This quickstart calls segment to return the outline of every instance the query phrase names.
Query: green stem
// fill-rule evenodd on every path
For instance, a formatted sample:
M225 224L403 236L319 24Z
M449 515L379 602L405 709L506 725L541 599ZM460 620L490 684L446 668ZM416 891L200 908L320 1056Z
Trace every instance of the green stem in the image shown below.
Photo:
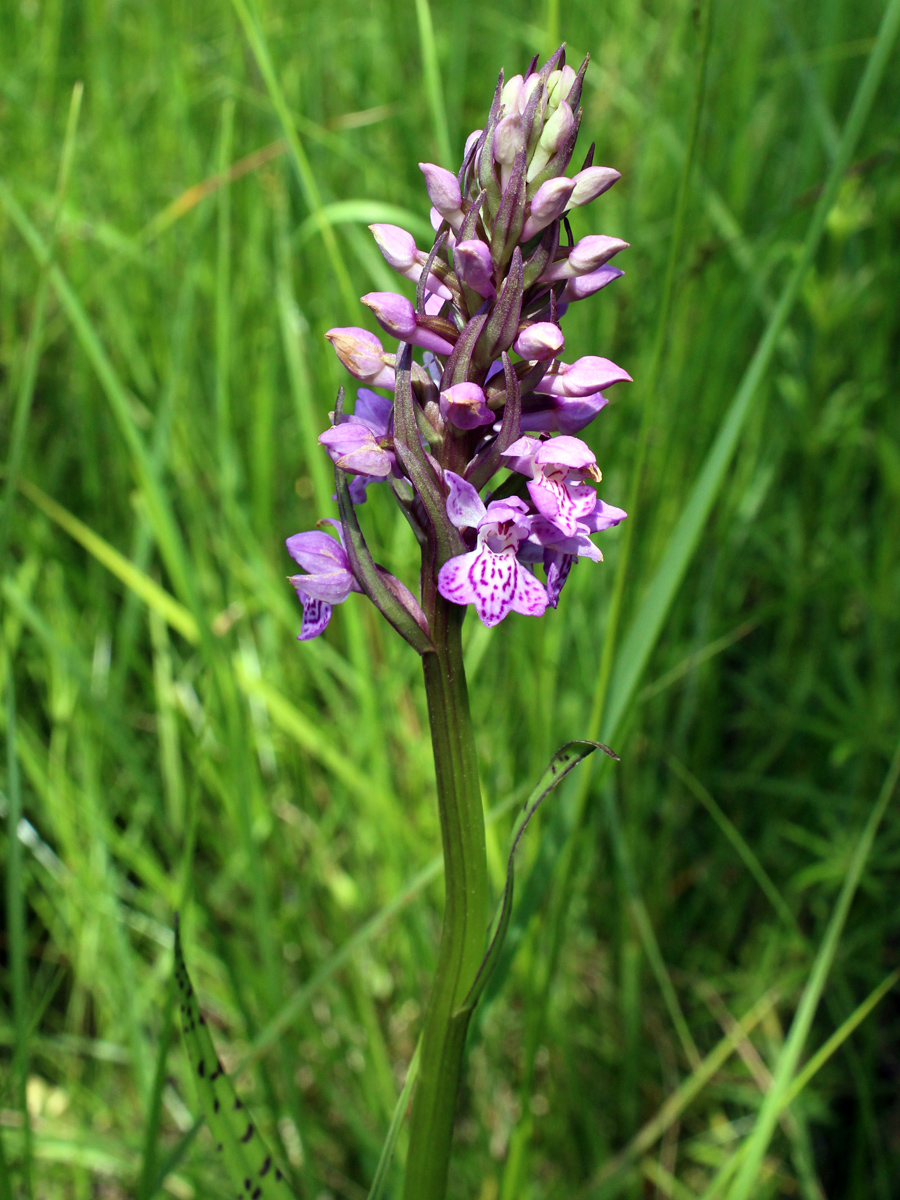
M426 599L431 633L437 652L423 657L436 775L445 869L446 893L443 927L436 973L423 1028L420 1072L412 1107L410 1141L404 1191L405 1200L443 1200L446 1190L454 1121L469 1015L456 1015L473 982L485 952L488 917L488 893L484 822L462 652L461 631L464 611L434 593Z

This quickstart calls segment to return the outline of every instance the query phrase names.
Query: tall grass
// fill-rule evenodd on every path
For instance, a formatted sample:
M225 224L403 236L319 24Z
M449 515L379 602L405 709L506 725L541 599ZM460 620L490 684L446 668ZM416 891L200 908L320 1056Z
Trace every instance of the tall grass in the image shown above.
M440 924L439 838L422 690L415 656L352 597L319 642L301 645L283 538L333 512L328 464L316 443L340 379L322 332L366 317L355 296L394 284L364 225L406 219L424 245L428 209L416 162L457 156L488 101L497 69L518 70L558 32L575 56L590 51L583 134L624 179L575 223L629 240L625 279L568 315L568 353L609 355L634 375L591 431L608 501L624 502L643 454L607 689L597 685L626 529L605 536L606 564L574 571L559 611L539 622L513 617L493 633L467 624L467 658L487 806L489 863L499 893L511 814L559 744L588 734L593 712L623 763L548 802L519 851L519 892L506 950L472 1032L451 1183L454 1197L790 1196L888 1200L897 1193L897 797L885 782L900 730L900 527L898 82L881 0L716 5L696 141L690 134L704 30L692 3L529 6L338 1L328 8L246 0L108 6L47 0L0 7L0 462L4 918L1 956L0 1197L215 1196L227 1190L171 1021L172 913L178 908L198 990L220 1055L305 1196L365 1197L373 1180L394 1195L405 1149L400 1129L393 1167L378 1166L415 1045ZM364 513L377 558L414 585L414 555L390 499L373 488ZM678 211L684 214L668 315L660 311ZM753 387L736 427L729 407L750 367ZM866 113L851 107L871 76Z

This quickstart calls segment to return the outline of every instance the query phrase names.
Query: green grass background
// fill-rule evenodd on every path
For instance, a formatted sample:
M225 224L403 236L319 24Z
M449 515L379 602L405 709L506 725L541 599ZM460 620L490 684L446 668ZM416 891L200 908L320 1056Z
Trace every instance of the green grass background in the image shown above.
M550 802L520 851L518 912L502 974L473 1031L449 1194L486 1200L587 1196L713 1197L741 1178L749 1196L889 1200L900 1195L898 807L882 787L898 734L900 548L900 174L900 78L890 58L795 303L781 329L695 546L682 522L708 453L804 244L885 9L880 0L717 3L696 143L686 177L705 5L611 0L601 5L335 0L329 4L4 0L0 12L0 424L7 467L0 534L4 768L0 1199L229 1196L171 1020L172 911L182 910L188 959L220 1053L305 1197L365 1198L412 1052L435 958L441 907L438 827L419 662L359 596L338 610L324 639L304 646L283 538L334 512L329 463L315 442L342 376L322 333L370 317L355 295L396 285L364 227L372 220L407 221L424 245L428 206L416 161L454 159L487 108L499 66L511 73L564 37L573 60L590 51L582 140L624 179L577 220L577 229L626 237L625 278L566 317L567 355L608 355L634 375L589 432L613 504L635 496L612 691L626 702L608 734L623 763L586 773ZM538 622L515 616L490 633L467 621L467 657L487 808L523 796L559 743L589 733L625 529L603 535L606 564L574 570L559 610ZM415 544L386 496L373 489L363 517L378 558L413 584ZM501 890L509 803L489 826L489 865ZM688 178L669 307L663 301L681 179ZM881 788L886 810L868 855L852 855ZM797 1068L825 1046L790 1107L776 1112ZM659 567L677 560L684 572L670 605ZM762 1163L740 1178L740 1154Z

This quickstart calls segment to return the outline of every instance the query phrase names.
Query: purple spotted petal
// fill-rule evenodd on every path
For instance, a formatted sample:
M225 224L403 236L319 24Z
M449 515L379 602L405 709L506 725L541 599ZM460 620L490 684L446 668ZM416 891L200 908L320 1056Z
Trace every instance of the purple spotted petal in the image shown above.
M441 567L438 577L438 589L443 597L457 604L473 604L484 626L491 627L501 622L511 609L516 588L518 565L512 553L496 554L483 544L471 552L451 559Z
M547 591L537 578L523 566L517 563L515 590L512 599L512 606L513 610L524 615L537 616L543 616L549 602L549 597Z
M476 528L485 516L486 509L475 488L458 474L448 470L443 473L450 489L446 504L448 518L457 529Z
M544 563L547 580L547 594L549 604L556 608L563 587L569 575L574 559L573 555L552 551L546 551L544 555Z
M298 636L298 640L309 640L320 635L328 625L333 610L331 605L326 602L300 594L300 598L303 605L303 618L301 632Z
M557 525L563 535L569 537L574 536L579 520L592 511L596 503L596 493L593 487L583 484L572 484L567 481L550 480L539 476L527 483L528 491L537 510L546 518Z

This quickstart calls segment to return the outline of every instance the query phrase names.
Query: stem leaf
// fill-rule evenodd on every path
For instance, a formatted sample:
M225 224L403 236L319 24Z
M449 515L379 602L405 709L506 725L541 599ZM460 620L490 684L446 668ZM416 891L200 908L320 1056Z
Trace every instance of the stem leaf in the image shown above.
M276 1165L258 1130L237 1095L218 1058L189 977L183 956L178 922L176 918L174 948L176 985L178 989L183 1037L197 1087L199 1102L232 1184L248 1200L295 1200L295 1194Z
M516 849L531 819L543 801L579 763L599 749L618 762L618 756L608 747L596 741L579 740L567 743L554 755L535 788L525 801L511 832L506 883L495 920L490 944L471 988L455 1017L470 1014L474 1009L490 978L499 958L511 918L514 887L514 862Z

